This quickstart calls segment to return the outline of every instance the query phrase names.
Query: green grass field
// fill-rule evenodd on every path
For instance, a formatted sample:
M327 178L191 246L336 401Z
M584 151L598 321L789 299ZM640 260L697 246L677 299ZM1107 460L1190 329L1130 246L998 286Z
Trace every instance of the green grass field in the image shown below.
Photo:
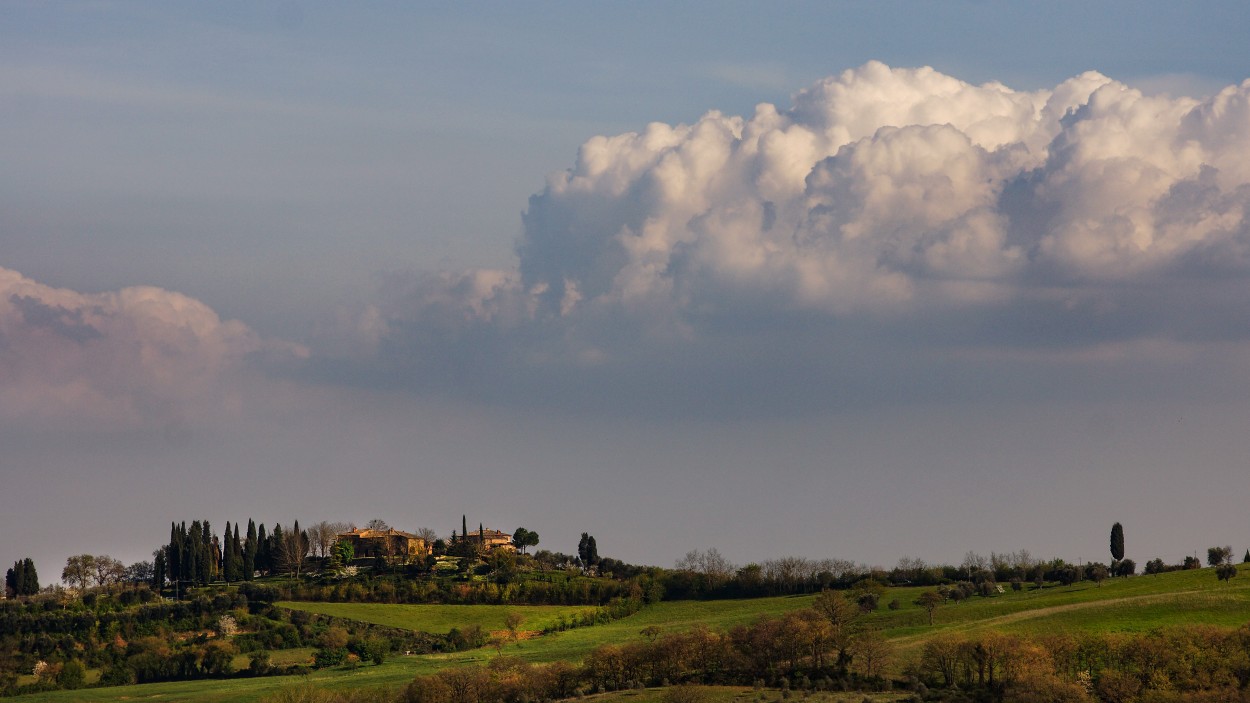
M1238 577L1229 582L1218 582L1212 568L1109 580L1100 587L1087 581L1070 586L1012 592L938 607L931 627L923 610L912 603L923 588L891 588L882 596L880 609L867 618L895 644L900 660L915 655L928 639L940 633L972 634L988 630L1022 633L1061 631L1142 632L1164 626L1201 623L1232 627L1250 623L1250 567L1243 566ZM400 687L418 675L449 666L483 662L497 655L492 648L452 654L392 657L383 665L317 671L305 677L278 677L171 683L38 694L14 699L22 701L115 701L140 699L242 703L259 700L298 680L329 688L376 686ZM745 600L663 602L610 624L580 628L510 644L503 652L534 662L578 661L599 645L640 639L642 629L652 625L674 632L701 624L717 630L810 606L813 595ZM478 624L487 629L500 629L508 611L519 611L527 618L521 629L538 629L544 618L557 618L561 611L521 606L424 606L298 603L282 605L411 630L444 632L454 625ZM652 703L652 691L620 693L602 697L609 703ZM759 701L758 692L720 691L709 703ZM896 611L885 607L894 598L901 604Z
M505 617L512 611L524 617L519 629L526 631L540 631L556 623L561 616L568 618L595 609L589 606L532 606L528 605L506 606L474 605L398 605L363 603L279 602L277 606L341 618L397 628L440 634L444 634L453 629L477 625L488 631L505 630Z

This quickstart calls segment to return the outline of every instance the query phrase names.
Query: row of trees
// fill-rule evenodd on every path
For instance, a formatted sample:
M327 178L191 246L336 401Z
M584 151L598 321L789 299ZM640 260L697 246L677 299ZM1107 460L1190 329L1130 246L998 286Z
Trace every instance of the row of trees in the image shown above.
M169 542L154 553L155 565L152 584L160 589L167 582L180 591L184 586L205 585L221 579L228 583L252 580L255 574L286 573L300 575L306 558L315 543L323 552L327 549L322 543L326 524L319 523L313 536L301 529L298 521L286 528L277 523L268 534L264 524L258 525L249 518L246 536L241 537L238 523L226 523L223 539L214 534L208 521L195 520L188 526L185 522L171 525Z
M1075 703L1098 701L1243 701L1250 661L1246 647L1250 640L1250 625L1236 630L1190 625L1135 634L1099 634L1055 633L1029 638L994 632L963 638L947 635L929 640L911 673L928 687L984 690L995 700L1068 702Z
M13 597L34 595L39 592L40 586L36 569L32 559L25 558L16 561L12 567L6 571L5 581L6 597Z
M81 592L93 587L102 587L108 589L124 584L146 583L152 580L153 562L141 561L128 566L108 555L81 554L68 557L61 575L62 581Z

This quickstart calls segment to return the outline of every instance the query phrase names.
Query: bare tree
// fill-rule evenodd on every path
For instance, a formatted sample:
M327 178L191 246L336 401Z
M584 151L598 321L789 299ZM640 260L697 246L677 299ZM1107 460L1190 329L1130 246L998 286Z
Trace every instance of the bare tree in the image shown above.
M125 567L119 560L115 559L108 555L100 555L94 557L93 565L95 582L99 585L107 587L120 582L125 575Z
M713 590L731 577L735 570L735 566L719 553L717 549L711 548L705 551L692 550L686 554L684 558L677 563L675 568L701 574L705 577L708 587Z
M421 527L416 530L414 534L425 541L427 548L429 548L438 538L437 533L433 529L426 527Z
M351 530L347 523L321 521L309 527L307 531L310 543L315 556L323 558L329 556L331 547L339 535Z
M370 530L385 531L390 529L390 526L385 521L378 518L375 518L368 521L366 525L366 529Z
M306 536L293 528L283 529L274 554L275 567L282 572L299 576L301 572L304 560L308 553L309 544Z
M968 550L961 565L961 569L970 580L973 574L987 570L989 566L989 561L983 556Z

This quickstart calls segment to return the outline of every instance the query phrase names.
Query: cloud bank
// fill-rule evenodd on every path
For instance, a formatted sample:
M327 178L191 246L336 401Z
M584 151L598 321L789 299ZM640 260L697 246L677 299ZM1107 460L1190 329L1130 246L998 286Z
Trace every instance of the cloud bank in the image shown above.
M247 371L268 359L276 361L301 356L303 349L293 344L265 340L241 322L223 320L204 303L178 293L152 287L133 287L91 295L40 284L13 271L0 268L0 395L0 419L58 427L82 421L97 429L128 429L175 426L189 420L228 413L237 408Z
M753 383L790 388L833 388L874 374L930 377L944 365L1008 358L1031 363L1127 359L1186 364L1218 342L1244 342L1250 334L1246 281L1250 266L1250 80L1202 100L1147 94L1092 71L1045 90L1018 92L998 83L972 85L929 68L899 69L871 62L797 92L789 109L761 103L750 118L710 112L691 125L650 124L641 132L595 137L583 144L572 167L551 177L525 210L516 269L393 277L357 329L364 330L370 372L420 386L552 394L630 389L669 396L677 389L743 389Z

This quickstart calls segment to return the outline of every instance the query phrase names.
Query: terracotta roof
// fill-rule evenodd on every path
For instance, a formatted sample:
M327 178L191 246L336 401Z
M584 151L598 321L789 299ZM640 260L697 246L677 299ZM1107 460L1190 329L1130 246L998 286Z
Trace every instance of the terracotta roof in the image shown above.
M417 535L393 529L393 528L383 531L362 528L338 535L339 538L355 537L362 539L377 539L395 536L411 539L421 539Z

